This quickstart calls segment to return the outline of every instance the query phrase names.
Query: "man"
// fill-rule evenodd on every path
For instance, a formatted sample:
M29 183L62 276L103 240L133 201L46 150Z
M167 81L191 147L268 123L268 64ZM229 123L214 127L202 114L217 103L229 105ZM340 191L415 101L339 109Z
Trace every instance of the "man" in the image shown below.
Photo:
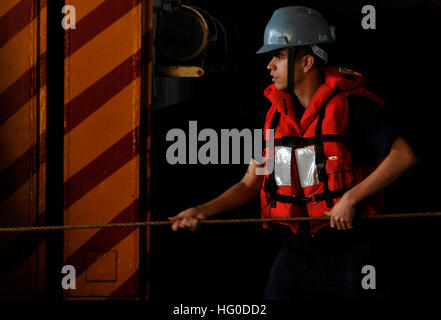
M256 169L265 165L252 160L244 177L220 196L204 204L188 209L169 219L173 221L172 230L180 228L195 230L198 220L208 218L221 212L237 208L252 200L260 193L262 212L262 217L330 216L330 221L313 221L309 223L277 223L263 225L282 231L284 244L273 265L264 295L264 299L292 299L301 297L336 296L350 298L358 297L361 292L361 268L370 256L372 249L369 240L363 232L353 228L354 215L375 214L378 206L373 196L394 181L417 161L411 147L397 133L392 124L383 114L384 101L363 87L365 80L360 74L347 69L327 66L327 54L320 45L335 41L330 27L319 13L310 8L295 6L279 9L275 11L265 30L264 45L257 53L272 53L272 58L267 67L274 83L265 90L265 94L272 104L266 115L264 129L274 129L274 170L267 170L267 175L256 175ZM267 157L270 149L266 148L264 152Z

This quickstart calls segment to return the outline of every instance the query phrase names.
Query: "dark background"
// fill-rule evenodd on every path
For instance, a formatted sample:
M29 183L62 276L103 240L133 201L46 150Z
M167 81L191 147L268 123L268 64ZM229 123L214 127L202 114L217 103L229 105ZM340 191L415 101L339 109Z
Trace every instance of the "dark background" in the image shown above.
M439 192L440 179L438 78L440 66L438 46L441 16L441 5L434 1L401 1L357 3L353 1L275 1L265 2L224 0L220 1L191 1L190 3L201 6L220 20L236 26L239 38L235 59L238 68L202 77L195 86L198 93L195 98L168 107L155 109L152 113L152 131L151 204L152 220L163 220L187 208L210 200L241 179L248 165L169 165L166 160L166 151L171 142L166 142L166 133L173 128L181 128L188 133L188 121L197 119L198 129L253 128L268 105L263 96L263 89L271 83L266 66L269 60L254 54L262 44L264 28L276 8L289 5L305 5L316 9L332 24L336 26L337 41L330 52L330 64L349 68L366 74L369 88L388 102L388 108L399 126L401 135L411 144L418 157L418 164L387 189L386 213L398 213L440 211ZM238 224L234 225L204 225L194 233L182 231L173 232L167 227L156 227L151 229L151 296L153 300L167 299L181 302L199 300L217 301L226 299L249 300L261 298L280 240L277 235L262 229L260 224ZM379 245L377 270L377 288L391 298L431 297L441 285L439 250L441 218L402 219L364 222ZM257 200L243 208L223 214L215 218L255 218L260 216L259 205ZM363 30L361 26L361 9L366 3L376 7L376 30Z

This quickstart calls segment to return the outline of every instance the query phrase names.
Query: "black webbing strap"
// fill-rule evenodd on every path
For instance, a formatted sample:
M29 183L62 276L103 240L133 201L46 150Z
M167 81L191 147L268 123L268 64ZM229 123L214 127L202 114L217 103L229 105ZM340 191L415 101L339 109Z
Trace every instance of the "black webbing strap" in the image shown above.
M287 74L287 87L286 92L290 94L293 93L294 87L294 66L296 50L292 47L288 47L288 54L287 69L288 67Z
M264 188L265 193L270 194L268 195L275 194L277 187L276 181L275 178L275 168L274 168L267 179L265 181L265 190ZM270 127L270 129L274 130L274 136L277 127L279 123L281 115L279 111L277 109L273 117ZM276 202L269 197L268 199L271 203L271 207L274 208L276 207ZM269 154L270 150L268 150Z
M285 203L302 204L307 202L311 202L313 200L310 198L306 198L302 197L283 195L274 193L270 195L270 199L273 201L275 201Z
M325 193L318 194L312 195L309 197L302 197L283 195L274 193L270 195L270 197L272 201L276 201L284 203L301 204L308 202L316 203L322 201L327 200L331 200L335 198L339 198L343 196L343 194L348 190L338 190L336 191L329 191Z
M329 134L327 135L323 135L320 137L311 137L307 138L294 136L284 136L281 138L274 140L274 146L283 146L297 148L302 148L311 145L317 144L320 138L322 142L335 142L344 143L344 138L340 135Z
M323 142L321 138L323 136L322 132L322 128L325 112L327 101L322 105L320 110L319 117L317 124L316 131L316 137L318 140L316 146L316 165L318 172L318 177L319 181L323 182L323 193L325 194L330 192L328 182L328 178L326 172L326 157L324 153L324 147ZM327 198L326 201L327 207L329 208L333 207L333 203L332 198Z
M309 197L313 203L315 203L326 200L326 201L330 200L332 203L332 199L337 198L341 198L343 195L347 190L346 188L345 190L341 190L329 191L319 194L316 194Z

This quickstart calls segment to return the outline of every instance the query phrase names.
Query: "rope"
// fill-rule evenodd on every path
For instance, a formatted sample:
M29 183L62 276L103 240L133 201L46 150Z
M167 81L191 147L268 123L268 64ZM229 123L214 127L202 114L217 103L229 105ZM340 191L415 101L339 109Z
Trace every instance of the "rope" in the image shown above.
M76 225L48 226L38 226L16 227L4 227L0 228L0 232L18 232L41 231L69 230L84 229L118 228L125 227L140 227L164 225L171 225L174 221L147 221L143 222L118 223L100 224ZM279 222L297 222L323 220L329 220L330 216L323 216L319 217L306 217L284 218L266 218L244 219L200 220L198 224L224 224L247 223ZM361 216L357 218L372 220L373 219L398 219L409 218L432 217L437 217L441 216L441 212L429 212L425 213L417 213L395 214L367 215Z

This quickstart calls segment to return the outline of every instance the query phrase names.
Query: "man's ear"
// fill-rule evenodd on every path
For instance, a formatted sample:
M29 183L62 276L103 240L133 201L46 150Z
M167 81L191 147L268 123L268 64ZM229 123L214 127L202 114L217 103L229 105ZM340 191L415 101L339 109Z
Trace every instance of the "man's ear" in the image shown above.
M315 60L313 56L311 55L307 55L303 57L303 71L306 73L310 72L314 64Z

